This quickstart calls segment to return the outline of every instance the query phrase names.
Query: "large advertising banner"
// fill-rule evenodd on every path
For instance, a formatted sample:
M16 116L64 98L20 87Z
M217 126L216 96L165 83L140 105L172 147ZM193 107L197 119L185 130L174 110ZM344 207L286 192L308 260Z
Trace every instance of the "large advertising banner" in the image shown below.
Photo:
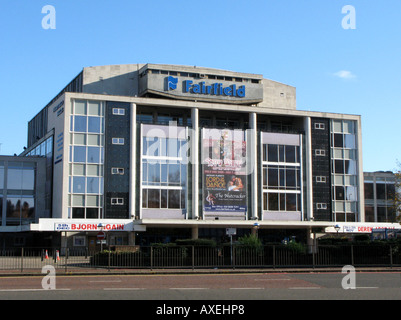
M245 132L241 130L211 129L202 129L202 161L203 183L203 210L205 214L209 213L218 216L218 213L241 213L245 214L247 211L247 189L246 158L246 145Z

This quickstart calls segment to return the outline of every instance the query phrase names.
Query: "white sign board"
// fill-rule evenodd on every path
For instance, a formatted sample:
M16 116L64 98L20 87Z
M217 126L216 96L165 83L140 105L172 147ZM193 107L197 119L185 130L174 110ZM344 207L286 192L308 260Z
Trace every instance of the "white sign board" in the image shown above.
M232 236L230 235L236 235L236 228L226 228L226 235Z

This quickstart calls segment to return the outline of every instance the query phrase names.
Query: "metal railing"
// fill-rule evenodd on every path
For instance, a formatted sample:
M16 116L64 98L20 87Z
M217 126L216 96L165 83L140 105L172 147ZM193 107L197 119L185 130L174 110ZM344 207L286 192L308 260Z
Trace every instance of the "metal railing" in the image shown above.
M105 250L101 252L75 248L51 248L47 249L33 248L16 248L0 250L0 270L17 270L40 269L46 265L51 265L57 269L63 269L67 272L73 269L86 268L105 268L109 269L124 268L145 268L149 269L164 268L279 268L310 267L314 268L331 267L338 267L346 265L373 267L377 266L388 267L401 266L401 247L394 245L320 245L316 247L303 246L295 248L283 245L270 245L253 248L241 246L219 246L213 247L191 246L180 246L144 246L130 251L115 251Z

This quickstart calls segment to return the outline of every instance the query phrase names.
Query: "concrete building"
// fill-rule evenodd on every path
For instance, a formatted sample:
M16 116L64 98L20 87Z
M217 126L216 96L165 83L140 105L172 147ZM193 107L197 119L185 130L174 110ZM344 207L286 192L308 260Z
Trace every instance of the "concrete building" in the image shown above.
M266 79L261 75L189 66L150 64L131 64L85 68L28 123L28 147L21 155L29 158L38 154L38 147L44 143L52 144L52 169L51 216L40 219L29 225L30 232L59 232L61 244L92 247L96 245L96 235L101 229L107 232L109 244L144 244L173 241L178 238L207 238L223 239L227 228L237 228L237 237L258 227L260 237L267 241L278 241L285 235L295 235L310 243L317 232L363 232L376 226L365 219L364 182L362 166L361 117L357 115L303 111L296 109L296 91L294 87Z

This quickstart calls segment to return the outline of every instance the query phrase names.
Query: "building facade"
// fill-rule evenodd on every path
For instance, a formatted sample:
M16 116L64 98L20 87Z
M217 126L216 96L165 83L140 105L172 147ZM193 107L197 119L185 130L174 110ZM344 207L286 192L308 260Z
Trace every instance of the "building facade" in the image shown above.
M86 68L28 123L28 147L21 155L27 159L38 154L41 145L52 146L51 161L51 214L29 225L32 232L58 232L65 244L94 246L98 230L107 231L109 244L148 244L154 242L167 242L179 238L211 237L221 241L227 228L236 228L241 236L257 226L260 238L277 242L283 235L294 234L310 242L315 232L335 232L334 226L341 224L341 232L347 232L345 227L369 225L365 217L364 184L362 165L361 118L357 115L302 111L296 109L296 91L294 87L266 79L260 75L197 67L153 64L134 64Z

